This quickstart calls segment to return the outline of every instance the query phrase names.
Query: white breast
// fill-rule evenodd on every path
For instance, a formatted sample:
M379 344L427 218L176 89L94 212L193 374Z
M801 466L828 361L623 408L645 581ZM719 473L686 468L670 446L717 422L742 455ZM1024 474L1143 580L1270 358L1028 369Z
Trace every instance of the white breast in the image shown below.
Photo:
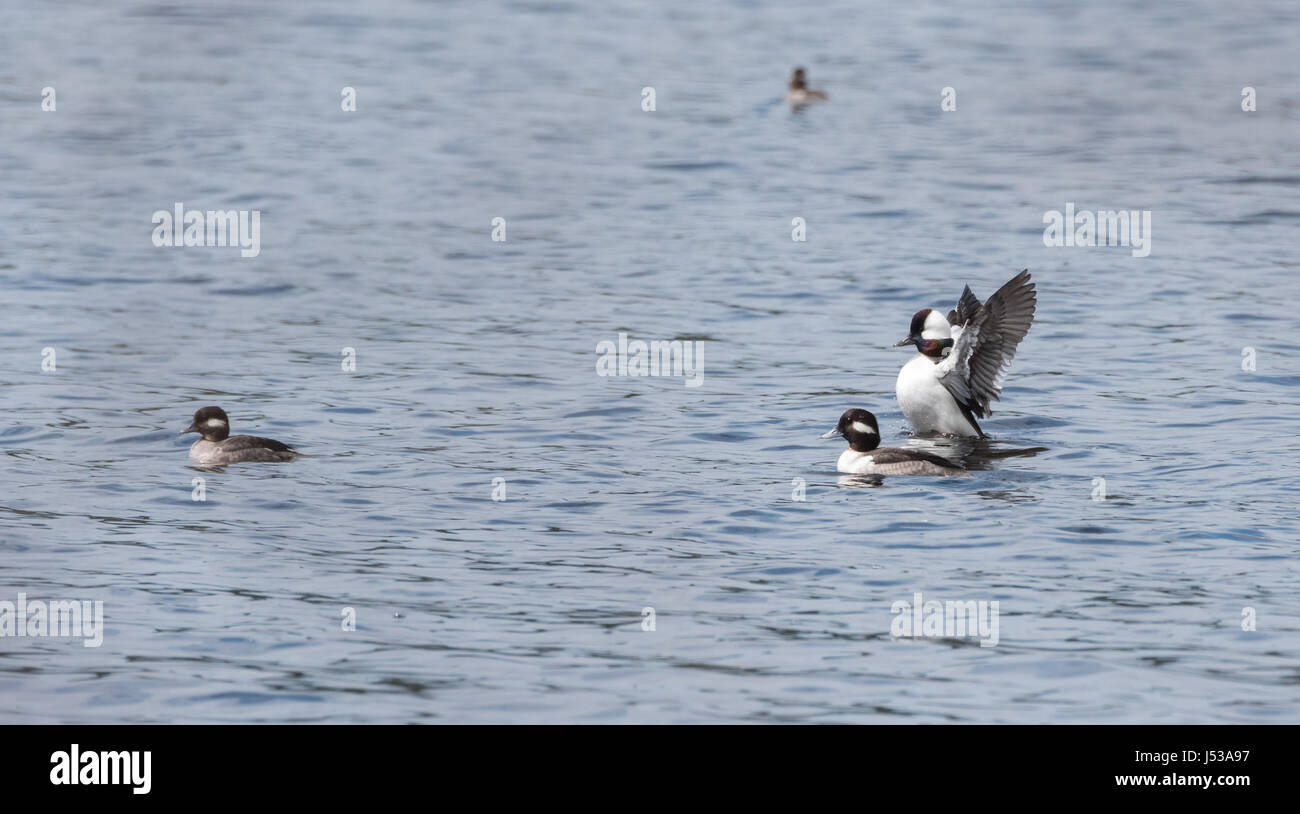
M901 369L896 382L896 396L905 417L915 432L939 432L953 435L972 436L979 434L965 417L954 398L937 378L937 367L931 359L919 353Z
M859 452L850 448L845 450L838 459L837 468L839 472L850 474L871 474L875 472L874 463L870 453Z
M200 439L191 446L189 454L190 459L196 463L203 464L210 464L215 460L219 453L220 449L218 444L204 439Z

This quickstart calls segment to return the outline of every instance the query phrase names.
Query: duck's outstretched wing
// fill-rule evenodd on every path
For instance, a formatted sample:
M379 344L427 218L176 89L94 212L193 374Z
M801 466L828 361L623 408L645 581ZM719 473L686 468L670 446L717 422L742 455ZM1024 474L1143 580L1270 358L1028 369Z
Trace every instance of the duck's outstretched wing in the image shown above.
M1030 328L1036 308L1035 284L1031 282L1029 271L1023 270L1005 284L970 315L956 339L951 353L938 366L938 378L963 409L985 419L991 415L990 402L998 399L1007 373L1018 346ZM967 287L953 314L959 318L970 302L978 303Z
M981 307L980 301L966 285L954 309L946 317L951 326L965 326Z

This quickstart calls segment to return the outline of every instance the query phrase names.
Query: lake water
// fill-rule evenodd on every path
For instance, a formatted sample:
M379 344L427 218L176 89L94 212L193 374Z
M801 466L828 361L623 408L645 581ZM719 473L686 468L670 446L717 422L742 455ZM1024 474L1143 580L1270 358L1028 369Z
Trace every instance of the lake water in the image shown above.
M0 339L0 600L102 600L104 639L0 637L0 720L13 722L1300 722L1299 360L1295 351L1300 177L1300 12L1294 4L832 4L807 13L778 2L648 3L68 3L11 8L0 36L0 172L4 182ZM912 443L892 390L908 352L890 347L919 307L950 308L966 282L983 299L1022 267L1034 273L1040 303L981 447L938 441L976 469L972 478L843 479L834 469L843 442L817 440L851 406L876 412L887 445ZM179 432L208 403L227 409L236 431L278 438L310 454L295 463L194 470ZM184 207L260 212L260 254L229 247L154 247L152 215ZM924 600L998 602L997 646L962 637L895 638L893 607L921 592ZM1044 212L1075 209L1151 211L1151 248L1044 246ZM629 339L699 341L702 378L598 376L596 347ZM780 101L795 64L831 99L799 112Z

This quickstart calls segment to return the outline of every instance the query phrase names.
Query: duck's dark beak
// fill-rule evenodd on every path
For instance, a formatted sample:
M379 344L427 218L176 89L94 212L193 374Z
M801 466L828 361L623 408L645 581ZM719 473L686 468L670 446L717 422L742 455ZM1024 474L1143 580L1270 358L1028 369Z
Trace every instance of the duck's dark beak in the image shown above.
M828 439L842 436L842 432L838 428L838 427L820 436L820 439Z
M914 337L908 336L894 344L893 347L901 347L915 343L914 342Z
M186 429L181 432L181 434L196 433L201 432L195 425L192 421L191 423Z

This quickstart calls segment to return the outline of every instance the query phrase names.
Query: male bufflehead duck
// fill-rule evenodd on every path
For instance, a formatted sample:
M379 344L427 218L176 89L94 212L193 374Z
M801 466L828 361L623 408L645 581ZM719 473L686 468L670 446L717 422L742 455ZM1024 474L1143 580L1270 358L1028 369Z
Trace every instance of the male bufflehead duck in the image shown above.
M197 464L208 466L217 466L241 462L281 462L293 460L297 454L292 448L276 440L244 435L229 436L229 421L225 412L218 406L210 406L199 409L194 415L193 422L181 434L197 432L203 436L191 446L189 458Z
M790 81L789 89L785 98L786 102L795 105L801 105L813 101L825 100L829 97L825 92L818 90L811 90L807 88L804 69L800 67L795 69Z
M905 417L916 432L936 432L949 435L985 437L975 418L991 416L990 400L997 399L1018 345L1030 329L1036 306L1035 285L1025 269L1001 287L982 305L966 285L955 309L945 317L938 311L923 309L913 316L909 335L894 346L916 345L919 353L901 369L896 382L896 395Z
M849 448L842 453L837 462L838 472L850 474L968 476L969 472L958 465L939 456L917 450L900 448L878 448L880 438L876 418L867 410L851 409L843 413L835 429L821 436L823 439L841 436L848 440Z

